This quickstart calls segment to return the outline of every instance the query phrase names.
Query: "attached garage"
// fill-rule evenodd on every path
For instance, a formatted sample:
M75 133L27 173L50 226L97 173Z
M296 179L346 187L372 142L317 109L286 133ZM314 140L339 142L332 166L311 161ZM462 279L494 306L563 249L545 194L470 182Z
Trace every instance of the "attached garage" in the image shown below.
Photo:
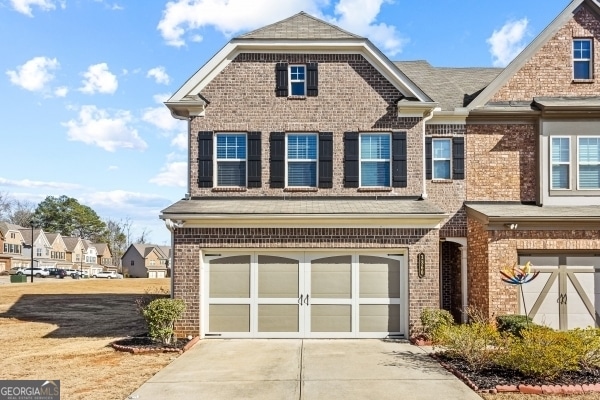
M165 278L166 276L166 271L158 270L148 270L148 278Z
M204 253L202 262L203 286L200 291L203 295L201 301L204 319L202 324L204 337L299 338L353 338L357 337L378 338L407 335L407 274L404 254L357 252L335 253L331 252L293 251L238 253L208 251Z
M599 326L600 318L600 255L596 254L547 255L535 254L521 254L519 258L521 266L529 260L534 266L535 270L540 271L539 277L522 287L528 314L533 318L534 322L562 330ZM520 305L521 313L525 312L522 300Z

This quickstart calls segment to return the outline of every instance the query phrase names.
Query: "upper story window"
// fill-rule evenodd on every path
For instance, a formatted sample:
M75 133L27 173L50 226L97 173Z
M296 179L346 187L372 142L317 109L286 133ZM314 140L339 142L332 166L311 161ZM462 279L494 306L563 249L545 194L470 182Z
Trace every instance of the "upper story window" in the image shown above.
M216 135L216 174L217 186L227 186L246 187L246 134L220 133Z
M578 188L584 190L596 190L600 189L600 137L578 137Z
M13 239L16 238L16 234L15 233L11 233L10 237Z
M317 134L287 134L287 186L290 187L317 187Z
M36 256L38 257L42 257L42 250L41 248L37 248L36 251Z
M360 187L386 187L391 186L390 181L390 141L390 134L378 134L364 133L360 135Z
M20 254L22 249L21 245L16 244L4 243L3 249L5 254L6 253Z
M570 137L553 137L551 141L551 189L555 190L566 189L570 189L570 172L571 168L570 163L571 158L570 149Z
M318 96L318 64L313 62L302 64L296 64L290 65L284 62L276 63L276 84L275 93L277 97L282 97L295 96L299 97L310 96Z
M130 263L131 267L132 266L136 265L134 264L134 260L131 260Z
M433 173L432 179L437 180L446 180L451 179L452 146L452 138L446 138L440 139L435 137L432 141L432 160L433 164L432 175Z
M576 80L580 79L584 80L593 78L592 73L593 70L592 65L592 39L573 39L573 78Z

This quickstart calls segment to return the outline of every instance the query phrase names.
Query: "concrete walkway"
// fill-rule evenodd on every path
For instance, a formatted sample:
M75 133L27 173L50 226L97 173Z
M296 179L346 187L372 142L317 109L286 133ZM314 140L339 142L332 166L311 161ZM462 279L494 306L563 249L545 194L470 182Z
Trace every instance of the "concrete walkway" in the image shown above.
M407 399L482 400L479 396L428 356L423 349L413 346L404 341L360 340L281 339L261 340L233 340L212 339L201 341L146 382L127 398L140 400L187 399L226 400L245 399L276 400L302 400Z

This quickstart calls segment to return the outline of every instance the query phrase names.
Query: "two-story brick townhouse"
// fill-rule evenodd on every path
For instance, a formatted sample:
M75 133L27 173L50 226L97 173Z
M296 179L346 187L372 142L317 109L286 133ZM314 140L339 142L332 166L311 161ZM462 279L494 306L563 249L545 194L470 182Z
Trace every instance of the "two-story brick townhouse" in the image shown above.
M189 121L189 192L184 199L163 210L161 216L173 232L174 261L172 275L173 295L186 301L186 314L177 328L180 333L222 337L407 337L424 307L440 307L440 237L450 244L444 257L457 269L466 268L466 217L463 208L465 188L464 150L465 126L454 122L453 111L434 115L439 106L366 38L360 37L303 13L233 39L196 73L166 103L175 117ZM425 136L433 133L441 135L431 145Z
M0 262L4 263L5 271L15 267L21 267L25 268L30 266L30 259L23 254L23 249L24 239L20 230L22 227L18 225L7 223L9 222L0 222L0 231L4 237L3 250L2 254L0 256Z

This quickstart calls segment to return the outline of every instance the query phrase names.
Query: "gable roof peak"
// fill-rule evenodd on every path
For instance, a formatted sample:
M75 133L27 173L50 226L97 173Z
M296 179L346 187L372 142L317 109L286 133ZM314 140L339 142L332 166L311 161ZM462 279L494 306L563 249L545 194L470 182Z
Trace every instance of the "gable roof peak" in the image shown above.
M364 38L344 30L339 27L311 15L303 11L285 19L236 37L236 39L299 39L303 40L318 39L364 39Z

